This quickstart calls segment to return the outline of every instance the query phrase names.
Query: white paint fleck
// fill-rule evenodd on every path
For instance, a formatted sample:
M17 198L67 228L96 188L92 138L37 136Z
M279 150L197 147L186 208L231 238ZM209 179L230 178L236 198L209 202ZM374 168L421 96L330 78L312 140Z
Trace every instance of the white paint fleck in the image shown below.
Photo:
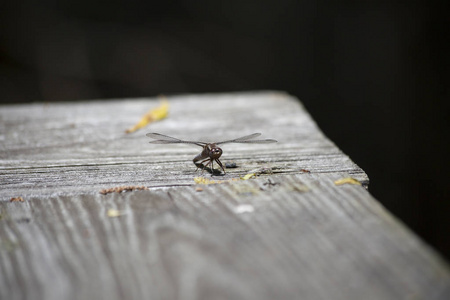
M238 214L245 213L250 213L255 211L253 210L255 210L253 206L248 204L241 204L243 205L239 205L234 208L234 212Z

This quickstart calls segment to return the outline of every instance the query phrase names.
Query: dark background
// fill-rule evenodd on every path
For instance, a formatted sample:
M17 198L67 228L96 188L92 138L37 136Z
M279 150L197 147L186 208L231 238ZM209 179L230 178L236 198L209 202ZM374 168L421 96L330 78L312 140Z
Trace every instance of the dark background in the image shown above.
M160 94L196 93L267 89L284 90L300 98L324 132L368 174L371 180L370 191L379 201L442 254L450 257L450 227L447 221L450 211L448 170L449 164L448 130L449 94L449 15L444 3L399 1L328 1L268 0L250 1L243 0L211 1L170 0L159 3L126 0L10 1L0 5L0 96L3 103L153 96Z

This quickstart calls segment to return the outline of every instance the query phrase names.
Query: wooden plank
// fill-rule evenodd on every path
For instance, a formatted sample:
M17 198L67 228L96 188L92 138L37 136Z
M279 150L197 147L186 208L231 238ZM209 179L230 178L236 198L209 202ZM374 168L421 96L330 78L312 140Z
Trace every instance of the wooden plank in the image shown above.
M188 139L205 136L231 138L258 131L263 132L265 137L278 139L280 143L264 145L231 145L226 148L223 161L236 161L239 168L229 169L226 176L204 176L209 179L224 180L222 184L194 185L195 168L191 161L199 149L180 145L166 146L149 145L144 131L129 135L123 133L150 107L158 105L155 99L17 106L0 108L1 128L0 171L2 200L0 204L0 299L346 299L450 299L450 274L448 266L437 254L394 218L361 185L336 185L335 180L351 176L368 185L366 174L324 136L296 99L280 92L232 94L170 97L171 115L167 120L151 125L149 130ZM100 188L132 184L145 185L149 190L99 195ZM256 179L231 181L255 169L272 168L273 174L262 174ZM24 196L25 202L8 202L12 196Z
M140 191L120 194L70 197L33 198L23 203L2 203L0 267L2 276L1 299L125 299L390 299L448 299L450 280L447 266L374 201L360 185L336 186L332 181L346 174L308 174L291 176L275 176L242 182L203 186L203 192L197 192L194 187L180 187L156 191ZM109 209L119 210L122 214L117 217L106 217Z
M255 132L262 132L264 137L278 139L278 144L258 145L224 145L223 162L234 161L240 166L236 169L229 169L228 174L220 179L228 179L241 176L254 169L267 167L280 174L298 174L306 170L316 173L345 172L368 184L367 175L330 141L326 139L298 101L294 98L282 93L269 92L265 93L253 93L170 97L170 115L166 120L152 124L148 129L125 135L125 130L138 121L147 110L158 105L158 99L149 99L114 101L96 101L81 103L36 104L24 106L3 106L0 111L0 128L2 144L0 150L0 169L3 188L1 200L6 200L18 196L29 197L40 196L69 195L75 193L96 193L101 189L116 185L145 185L151 187L193 185L193 177L198 176L191 159L201 151L196 147L181 145L150 145L145 133L150 131L162 133L185 139L195 139L210 138L219 140L238 137Z

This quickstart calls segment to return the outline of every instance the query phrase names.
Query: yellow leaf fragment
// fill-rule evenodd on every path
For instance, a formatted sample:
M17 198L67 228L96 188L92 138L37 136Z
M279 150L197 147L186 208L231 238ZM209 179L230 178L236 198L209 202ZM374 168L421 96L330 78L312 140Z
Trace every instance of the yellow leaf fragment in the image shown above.
M216 181L212 180L202 177L195 177L194 180L195 183L198 184L212 184L221 183L221 181Z
M114 209L108 209L107 214L108 217L118 217L122 215L123 213L121 211Z
M351 177L344 177L346 178L342 178L335 181L334 182L335 185L351 184L356 185L361 185L361 183L357 180Z
M139 122L132 127L126 130L126 133L131 133L146 126L150 123L166 118L168 114L169 110L169 104L167 100L163 99L158 107L150 110L143 116Z
M202 177L195 177L194 180L195 183L198 184L218 184L235 181L239 180L240 179L234 178L226 180L212 180Z
M239 178L242 180L247 180L251 178L256 178L256 174L254 173L251 173L247 174L242 177Z

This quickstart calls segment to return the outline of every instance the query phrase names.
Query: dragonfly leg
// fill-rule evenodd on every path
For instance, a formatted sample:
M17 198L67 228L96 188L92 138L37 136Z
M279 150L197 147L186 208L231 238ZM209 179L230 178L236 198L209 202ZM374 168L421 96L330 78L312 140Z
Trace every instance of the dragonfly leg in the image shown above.
M202 168L202 170L201 174L203 174L204 171L208 166L211 162L212 160L209 158L206 159L200 162L195 162L196 167L197 167L196 171L200 168ZM209 162L205 164L206 165L202 165L207 161Z
M211 159L207 159L210 161L205 165L204 166L202 171L202 175L204 171L205 170L210 163L211 165L213 160ZM211 174L213 172L212 165L211 167Z
M219 164L219 165L222 169L224 174L226 174L225 170L222 164L218 158L214 160Z
M198 162L194 160L194 164L195 164L197 168L196 167L196 171L200 168L202 168L204 171L205 166L202 164L205 162L211 159L209 158L207 158L200 162Z

